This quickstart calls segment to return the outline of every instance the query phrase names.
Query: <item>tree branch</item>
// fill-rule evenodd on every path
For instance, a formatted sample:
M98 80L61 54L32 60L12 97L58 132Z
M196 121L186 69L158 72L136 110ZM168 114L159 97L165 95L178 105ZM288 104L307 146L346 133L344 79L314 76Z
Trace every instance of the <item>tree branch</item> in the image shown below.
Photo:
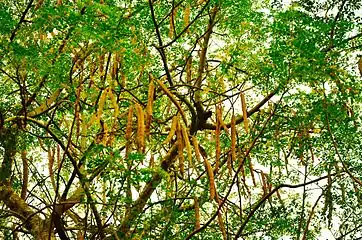
M118 235L123 239L128 236L131 226L134 221L142 211L154 191L161 182L163 178L159 172L155 172L152 177L152 178L145 186L140 194L138 198L133 204L129 211L127 211L119 229ZM171 148L163 159L160 166L164 171L168 172L169 168L174 161L177 155L178 148L176 142Z

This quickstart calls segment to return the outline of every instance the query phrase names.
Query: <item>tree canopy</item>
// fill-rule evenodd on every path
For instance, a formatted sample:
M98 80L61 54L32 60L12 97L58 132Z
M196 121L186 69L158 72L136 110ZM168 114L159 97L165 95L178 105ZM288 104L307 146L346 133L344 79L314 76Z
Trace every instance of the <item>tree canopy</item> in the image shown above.
M2 0L0 4L0 223L0 239L276 239L283 237L298 239L315 239L327 233L337 239L352 239L361 236L362 139L361 92L362 61L360 57L362 42L362 0L296 0L292 2L260 0L149 0L145 1L101 0L56 0Z

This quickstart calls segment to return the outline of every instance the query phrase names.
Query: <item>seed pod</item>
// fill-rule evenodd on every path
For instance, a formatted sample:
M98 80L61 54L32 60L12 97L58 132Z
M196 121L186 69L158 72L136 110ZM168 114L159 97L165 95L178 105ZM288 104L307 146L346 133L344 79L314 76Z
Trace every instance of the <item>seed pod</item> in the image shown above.
M116 77L118 68L118 63L114 58L112 65L111 74L111 75L113 81Z
M103 133L101 135L101 143L103 146L107 146L106 145L108 138L109 132L106 122L104 122L103 125Z
M236 122L234 114L232 115L231 124L231 153L232 161L235 162L236 160Z
M150 82L148 92L148 99L146 111L146 123L145 132L146 136L149 136L150 134L150 127L152 119L152 111L154 95L154 84L153 77L154 76L150 75Z
M174 35L175 25L174 26L176 14L177 9L175 7L172 11L170 18L170 24L169 37L172 38L173 38Z
M60 147L61 146L57 145L57 165L59 170L60 168L61 163L60 154Z
M39 9L42 5L44 1L45 0L38 0L38 1L35 7L35 10Z
M195 230L200 229L200 212L198 199L195 196L194 200L194 204L195 216Z
M242 175L242 179L245 183L246 179L244 165L242 165L240 166L241 170L242 171L240 171Z
M103 75L104 67L104 62L105 58L104 54L101 54L99 58L99 69L101 76Z
M232 166L232 158L231 153L228 153L227 163L228 173L230 177L232 174L232 169L233 171Z
M82 230L78 230L77 239L78 240L84 240L84 236L82 232Z
M99 122L101 118L103 111L106 99L108 88L104 90L101 95L98 103L97 116L97 121Z
M190 83L192 80L192 73L191 69L192 65L192 55L191 55L187 58L186 56L186 79L187 83Z
M226 231L222 217L222 215L220 211L218 213L218 221L220 230L223 236L223 240L227 240L227 236Z
M177 138L178 150L179 167L180 173L182 176L184 173L184 157L183 152L184 146L184 142L182 134L181 125L180 127L180 122L178 121L176 133Z
M114 108L114 115L115 121L116 121L119 114L119 109L117 101L117 98L111 89L109 89L108 94L110 101L111 99L113 110Z
M244 130L245 128L246 133L248 133L248 120L247 109L245 97L243 93L241 92L240 91L241 102L243 114Z
M122 70L120 72L121 80L121 84L122 88L126 88L126 76Z
M54 160L55 150L56 152L55 148L52 152L52 150L50 147L48 150L48 169L51 182L52 186L55 191L56 187L56 184L54 176L53 168L54 164Z
M117 123L115 122L112 127L108 133L108 138L106 144L106 146L112 146L113 141L114 143L115 137L116 127Z
M192 141L194 148L197 161L199 163L201 162L200 155L200 153L197 140L195 136L192 136Z
M186 126L188 125L186 117L184 112L179 103L174 96L162 82L156 79L157 83L158 83L162 90L169 98L172 101L179 111L181 115Z
M144 152L145 148L144 141L144 136L145 138L144 132L145 128L144 123L144 113L142 107L138 104L136 104L137 116L137 122L138 126L137 131L137 143L139 151Z
M188 131L187 131L185 126L182 124L180 124L181 126L182 133L187 153L189 162L191 165L192 159L192 154L191 145L189 139Z
M184 25L185 29L189 24L190 16L190 5L189 5L185 8L184 15ZM188 30L187 28L187 32L190 32L189 28Z
M53 171L54 157L54 153L53 155L52 150L50 147L47 152L48 156L48 169L50 177L52 174L53 176Z
M77 89L75 107L75 112L76 130L76 142L78 142L80 134L81 121L80 114L80 98L82 90L82 88L80 85Z
M216 106L216 122L215 139L215 148L216 152L215 167L215 172L218 172L219 166L220 157L221 153L220 136L221 128L220 117L221 119L220 113L218 110L218 106Z
M208 160L205 158L204 157L204 162L209 179L210 191L210 200L213 200L215 196L216 190L214 176L212 167Z
M254 173L253 165L250 158L249 159L249 166L250 172L254 186L255 188L256 186L256 182L255 178Z
M218 116L219 114L219 119L221 127L221 129L223 128L226 133L227 134L229 135L228 129L224 121L223 122L222 113L222 109L221 105L218 105L218 109L219 113Z
M166 144L170 142L175 134L177 129L178 122L179 120L178 121L178 116L174 116L172 120L171 127L171 128L168 135L166 139L163 143L164 144Z
M131 105L128 112L127 123L125 135L126 143L126 156L129 153L129 149L131 136L132 132L133 116L133 108Z
M153 168L154 166L154 155L151 155L149 163L149 168Z
M261 177L263 191L265 196L266 195L268 191L267 190L267 182L265 173L261 172Z

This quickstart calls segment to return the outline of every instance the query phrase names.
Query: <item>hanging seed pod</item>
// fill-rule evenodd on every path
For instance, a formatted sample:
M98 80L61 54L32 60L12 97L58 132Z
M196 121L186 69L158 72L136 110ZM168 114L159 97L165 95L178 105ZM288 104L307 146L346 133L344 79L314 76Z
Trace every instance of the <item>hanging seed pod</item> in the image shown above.
M218 106L216 106L216 122L215 139L215 149L216 153L215 160L215 172L217 173L219 168L219 164L221 153L220 136L221 131L221 127L220 118L221 118L220 113L218 109Z
M186 56L186 81L187 83L191 83L192 79L192 55L191 55L187 58Z
M149 168L153 168L154 166L154 155L151 155L149 163Z
M183 152L184 146L184 142L182 134L181 125L180 127L180 123L178 120L178 124L176 132L177 139L178 151L179 167L180 173L183 177L184 173L184 157Z
M78 142L80 135L81 120L80 115L80 98L82 90L82 88L81 86L77 88L76 98L75 107L75 113L76 131L76 142Z
M248 133L248 120L247 109L245 97L243 93L241 92L240 91L241 103L243 114L244 130L245 128L246 133Z
M60 151L60 147L61 146L57 145L57 165L59 170L61 164Z
M241 167L241 171L240 171L242 176L242 180L245 182L246 181L246 177L245 172L244 165L239 166Z
M104 69L104 62L105 58L104 54L101 54L99 58L99 71L101 76L103 75Z
M48 167L49 175L52 176L53 174L54 157L54 153L52 153L52 149L50 147L47 152L48 156Z
M200 211L198 199L195 196L194 200L194 204L195 216L195 230L200 229Z
M113 80L116 78L118 67L118 65L117 60L116 62L114 58L112 65L111 74L112 81Z
M265 174L262 172L261 173L261 179L262 187L264 194L265 195L266 195L268 191L267 188L267 182Z
M150 127L152 120L152 112L154 96L154 81L152 75L150 75L150 82L148 92L148 99L146 111L146 123L145 132L146 136L149 136L150 134Z
M108 94L108 92L107 94L108 88L104 90L101 95L98 103L97 114L97 121L99 122L103 113L104 106L106 101L106 98Z
M105 121L103 124L103 133L101 135L100 143L104 146L108 145L107 144L107 142L109 135L109 130L107 126L107 124Z
M157 82L161 88L161 89L169 98L172 101L179 111L186 126L188 125L186 116L181 106L177 100L174 96L162 82L156 79Z
M223 221L221 212L219 210L218 215L218 220L219 228L222 234L223 238L223 240L227 240L227 236L225 226Z
M126 130L125 134L126 144L126 155L128 155L129 151L129 147L130 147L132 131L133 119L133 106L130 106L128 113L127 122Z
M231 124L231 151L232 161L235 162L236 160L236 122L234 114L232 115Z
M232 157L230 151L228 154L227 160L227 164L228 172L229 176L232 176L232 170L233 172L232 165Z
M175 19L177 10L175 7L172 11L170 18L170 23L169 38L173 38L174 37L175 25Z
M198 165L201 161L200 154L201 156L199 149L197 140L195 136L192 136L192 142L194 147L196 158L198 163Z
M171 128L168 135L166 139L163 143L164 144L168 144L172 139L176 132L179 119L178 121L178 115L177 115L173 117L171 125Z
M222 212L220 211L218 211L218 220L219 228L223 236L223 240L226 240L227 238L226 230L225 227L222 217ZM222 202L219 197L217 193L215 193L215 200L218 205L219 206L220 206Z
M186 128L183 124L180 123L181 127L182 134L183 138L187 153L189 162L191 165L192 159L192 155L191 144L189 140L189 137L188 132Z
M144 139L145 135L144 132L145 128L144 123L144 113L142 107L138 104L136 104L137 118L137 122L138 126L137 131L137 142L138 148L140 152L144 152L145 148Z
M229 135L228 129L224 121L223 122L222 113L222 109L221 105L218 105L218 109L219 113L218 112L220 124L221 125L221 129L223 128L226 133L227 134Z
M119 114L119 109L117 101L117 97L116 96L111 89L109 89L108 94L109 99L111 100L112 106L114 110L114 115L115 121L116 121Z
M256 186L256 182L254 172L253 165L250 158L249 159L249 166L250 172L254 186L255 188Z
M183 18L184 22L184 26L185 28L189 25L190 15L190 5L189 5L185 8L184 15L184 20ZM188 34L190 31L188 28L187 30Z
M38 0L38 1L35 7L35 10L39 9L42 5L44 1L45 0Z
M108 133L108 138L106 144L106 146L112 146L113 143L115 139L115 133L117 128L116 125L117 127L117 122L115 122L112 127L110 131Z
M210 200L213 200L215 196L216 190L214 176L212 167L208 160L205 157L204 162L209 179L209 183L210 187L209 186L210 196Z

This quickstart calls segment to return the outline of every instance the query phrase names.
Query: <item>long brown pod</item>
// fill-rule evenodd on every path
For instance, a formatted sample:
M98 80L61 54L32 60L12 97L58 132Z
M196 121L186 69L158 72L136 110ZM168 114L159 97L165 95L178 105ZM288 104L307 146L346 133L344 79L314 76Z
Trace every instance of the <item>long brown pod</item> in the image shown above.
M176 106L180 113L185 124L186 125L188 125L187 119L183 110L180 104L175 97L162 82L156 79L157 82L161 88L164 93L168 96L172 103Z

